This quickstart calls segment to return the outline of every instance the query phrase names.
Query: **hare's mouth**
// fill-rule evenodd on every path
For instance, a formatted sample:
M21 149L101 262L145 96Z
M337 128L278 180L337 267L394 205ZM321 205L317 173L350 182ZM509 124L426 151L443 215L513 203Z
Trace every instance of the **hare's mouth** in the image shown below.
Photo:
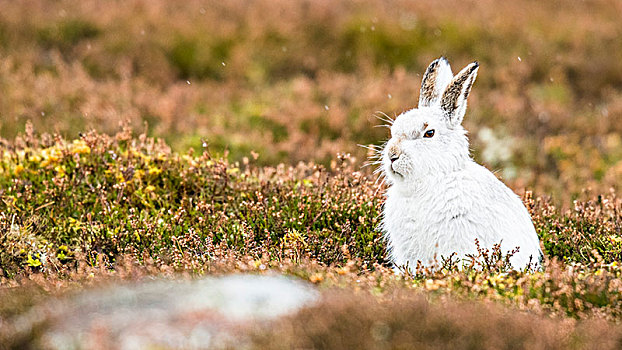
M389 165L389 169L392 175L398 176L398 177L402 178L405 176L393 168L392 164L390 167Z

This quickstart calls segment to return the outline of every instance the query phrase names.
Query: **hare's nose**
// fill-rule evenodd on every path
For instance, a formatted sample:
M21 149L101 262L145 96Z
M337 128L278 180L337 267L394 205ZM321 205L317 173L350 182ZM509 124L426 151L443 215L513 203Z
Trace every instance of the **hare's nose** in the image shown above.
M392 163L399 159L401 152L398 146L396 145L392 145L388 150L388 156L391 162Z

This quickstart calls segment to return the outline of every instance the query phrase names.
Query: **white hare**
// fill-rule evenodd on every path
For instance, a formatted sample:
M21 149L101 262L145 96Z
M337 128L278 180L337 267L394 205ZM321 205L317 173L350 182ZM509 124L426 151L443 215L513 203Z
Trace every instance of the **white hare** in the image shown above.
M476 77L479 65L475 62L470 64L454 77L447 59L441 57L430 64L423 77L418 108L407 111L398 116L391 126L391 137L382 151L382 169L390 185L384 207L382 227L388 242L390 257L396 266L416 266L418 261L424 266L432 267L455 252L458 258L477 253L475 239L479 241L481 248L491 248L499 242L503 253L519 249L510 259L513 269L522 269L530 263L539 264L542 259L539 241L529 214L519 197L484 167L474 162L470 155L466 130L461 125L466 110L468 94Z

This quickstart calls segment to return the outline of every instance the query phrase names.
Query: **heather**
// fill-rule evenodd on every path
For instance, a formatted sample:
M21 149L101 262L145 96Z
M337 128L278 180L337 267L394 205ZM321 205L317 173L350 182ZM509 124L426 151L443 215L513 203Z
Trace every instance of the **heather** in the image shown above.
M431 300L451 308L452 298L495 302L540 316L517 316L517 323L524 317L535 317L554 329L559 326L545 316L592 322L596 319L618 322L622 305L622 281L618 264L622 249L618 232L621 203L614 192L594 197L586 193L571 209L558 209L546 198L527 192L523 198L531 212L547 258L544 271L511 272L499 251L481 250L472 267L462 270L448 262L442 271L415 270L413 275L396 275L386 262L385 244L377 227L383 198L382 189L370 171L360 171L345 154L337 158L330 169L313 163L273 167L257 166L252 157L236 163L210 156L209 150L181 154L173 152L163 142L124 130L112 136L90 132L75 140L35 134L29 130L2 149L3 198L0 222L2 233L0 263L3 285L14 287L4 290L6 303L2 312L6 318L47 295L63 294L81 285L94 287L107 281L140 279L150 275L191 276L237 272L286 273L319 285L324 290L342 289L354 293L384 314L383 302L398 308L394 294L407 293L403 302L416 309L422 307L414 295L428 294ZM300 339L323 337L322 333L296 334L281 328L267 332L282 332ZM454 325L458 319L434 319L430 321ZM273 338L259 331L256 341L260 343ZM396 328L411 327L401 319L396 319ZM373 322L369 314L354 322ZM358 305L345 303L344 315L352 314L346 308ZM304 313L293 322L306 322ZM334 302L331 296L319 310ZM582 332L581 322L573 332ZM579 333L578 338L592 336Z
M163 276L188 279L235 273L286 274L314 284L323 295L322 302L277 322L251 329L248 347L272 348L619 348L622 329L621 210L618 185L622 179L622 60L620 4L612 0L495 2L491 1L390 2L356 1L130 1L116 2L34 1L3 2L0 22L0 348L37 348L40 332L51 318L44 318L31 330L18 329L14 321L33 306L83 290ZM522 198L532 216L546 258L543 271L510 271L498 251L481 250L470 268L459 270L448 261L442 270L395 274L388 261L379 225L385 187L365 162L373 152L364 146L379 146L389 136L383 122L416 105L421 75L430 61L444 54L456 68L477 59L481 66L465 119L474 158L496 172Z

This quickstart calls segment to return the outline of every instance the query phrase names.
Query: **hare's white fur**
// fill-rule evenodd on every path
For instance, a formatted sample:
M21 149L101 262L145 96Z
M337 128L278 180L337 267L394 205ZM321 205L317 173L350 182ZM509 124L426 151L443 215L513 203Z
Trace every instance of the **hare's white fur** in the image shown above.
M470 156L466 131L461 125L466 109L466 100L477 73L478 63L472 63L454 77L448 63L443 57L431 63L423 79L419 103L419 107L399 115L391 126L391 138L382 151L382 168L390 186L384 207L382 227L388 241L390 257L396 266L416 266L418 261L425 266L432 266L455 252L462 259L468 254L478 254L474 240L478 238L481 248L492 248L494 244L500 243L503 253L519 249L510 259L513 268L522 269L530 263L537 265L542 256L537 235L528 212L519 197L484 167L474 162Z

